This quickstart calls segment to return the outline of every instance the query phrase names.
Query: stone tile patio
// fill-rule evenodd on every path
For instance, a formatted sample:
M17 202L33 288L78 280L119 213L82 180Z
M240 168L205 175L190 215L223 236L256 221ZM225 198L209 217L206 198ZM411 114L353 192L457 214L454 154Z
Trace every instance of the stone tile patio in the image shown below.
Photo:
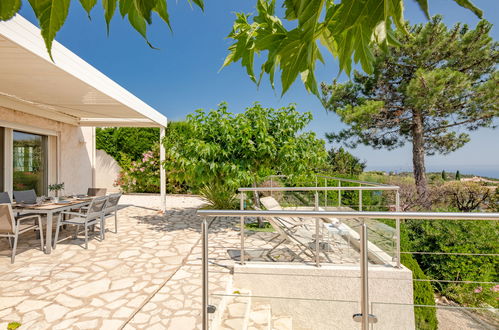
M0 241L0 328L5 329L8 322L20 322L23 329L189 329L201 328L201 277L200 218L196 216L195 209L171 209L163 215L155 208L128 206L119 211L119 230L115 235L113 221L108 221L105 241L100 241L98 235L90 240L88 251L82 248L83 239L72 240L70 231L63 231L63 238L50 256L41 252L35 236L29 234L21 236L15 265L10 264L8 243L5 239ZM240 239L236 219L216 218L210 228L210 293L225 293L231 284L231 267L237 257ZM258 260L261 256L250 251L264 251L273 245L267 241L275 234L271 233L250 233L246 242L249 254ZM293 247L285 246L276 253L284 256L293 254ZM213 296L210 303L217 305L217 297ZM197 202L188 205L201 205Z

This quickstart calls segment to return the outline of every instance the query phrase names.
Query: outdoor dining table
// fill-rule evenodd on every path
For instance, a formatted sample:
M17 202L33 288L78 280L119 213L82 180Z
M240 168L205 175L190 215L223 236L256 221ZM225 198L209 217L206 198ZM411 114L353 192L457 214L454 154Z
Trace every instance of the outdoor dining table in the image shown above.
M81 199L75 198L77 199L69 199L62 201L58 203L52 202L48 202L40 204L34 205L14 203L12 207L18 211L29 213L33 213L42 215L46 215L47 219L46 224L45 249L45 254L50 254L52 249L52 242L53 218L54 214L64 211L75 209L86 206L90 204L92 198L87 198Z

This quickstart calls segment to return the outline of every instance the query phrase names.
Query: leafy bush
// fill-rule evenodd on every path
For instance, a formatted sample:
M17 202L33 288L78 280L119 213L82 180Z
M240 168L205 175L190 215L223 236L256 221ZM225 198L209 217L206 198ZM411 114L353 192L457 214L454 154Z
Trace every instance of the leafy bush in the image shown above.
M431 220L425 221L417 220L408 220L406 224L408 231L408 237L411 243L411 251L456 253L491 254L499 254L499 243L497 239L499 232L499 224L494 221L453 221ZM430 278L438 280L464 281L495 282L499 281L499 260L494 256L487 256L416 254L415 258L423 270ZM496 297L489 297L490 286L479 292L474 292L478 285L474 284L435 282L435 288L446 296L464 305L475 306L486 303L497 307Z
M160 170L158 146L151 151L148 151L142 154L142 160L134 161L126 154L122 153L121 157L122 163L122 169L117 180L115 182L115 186L120 186L124 192L153 193L159 192L160 187L159 172Z
M491 198L493 191L487 187L483 186L478 183L472 182L453 182L445 185L443 189L446 197L448 198L450 206L456 207L459 211L469 212L477 209Z
M141 159L143 154L148 151L153 150L154 146L159 143L159 128L129 127L120 127L116 128L96 128L96 148L104 151L115 159L121 166L126 165L129 160L133 161L137 161Z
M216 183L208 184L200 189L200 194L204 200L209 204L207 208L214 209L238 209L239 206L237 196L233 187L218 182Z
M438 322L436 314L436 308L428 307L415 307L414 309L415 315L416 329L421 330L434 330L438 329ZM413 299L415 305L433 306L435 305L433 288L429 281L413 281ZM412 271L413 279L425 279L427 278L415 259L410 255L404 253L401 257L401 263L406 267Z
M164 141L170 162L165 162L166 168L170 173L170 177L182 183L186 182L193 191L213 182L219 182L232 187L256 184L268 175L276 173L291 174L312 172L325 163L326 153L323 140L317 138L313 132L301 132L312 119L311 113L299 113L293 105L279 109L265 108L257 103L238 114L228 113L227 104L221 103L218 109L209 111L199 110L187 117L185 132L176 139L168 139Z

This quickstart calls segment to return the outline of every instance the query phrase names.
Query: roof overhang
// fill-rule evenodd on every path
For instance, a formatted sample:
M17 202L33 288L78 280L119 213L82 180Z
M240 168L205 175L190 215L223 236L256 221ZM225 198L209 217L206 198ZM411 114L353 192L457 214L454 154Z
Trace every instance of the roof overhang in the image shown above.
M70 51L59 43L54 41L52 50L54 62L49 57L39 29L21 16L17 15L13 19L0 23L0 106L75 125L88 126L128 126L157 127L166 126L167 118Z

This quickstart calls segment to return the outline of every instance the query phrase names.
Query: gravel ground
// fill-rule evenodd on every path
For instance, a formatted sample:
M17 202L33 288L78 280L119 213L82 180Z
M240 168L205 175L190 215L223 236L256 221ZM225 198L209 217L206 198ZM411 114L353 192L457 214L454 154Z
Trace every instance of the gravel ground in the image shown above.
M482 322L479 322L471 317L466 313L463 310L455 309L437 308L437 316L439 324L438 329L441 330L447 330L476 329L487 330L498 329L493 326L489 326Z
M125 205L130 204L141 207L156 209L161 209L161 196L158 194L124 194L120 200L120 204ZM187 195L166 195L166 206L167 210L178 209L193 208L197 208L201 207L204 203L199 196Z

